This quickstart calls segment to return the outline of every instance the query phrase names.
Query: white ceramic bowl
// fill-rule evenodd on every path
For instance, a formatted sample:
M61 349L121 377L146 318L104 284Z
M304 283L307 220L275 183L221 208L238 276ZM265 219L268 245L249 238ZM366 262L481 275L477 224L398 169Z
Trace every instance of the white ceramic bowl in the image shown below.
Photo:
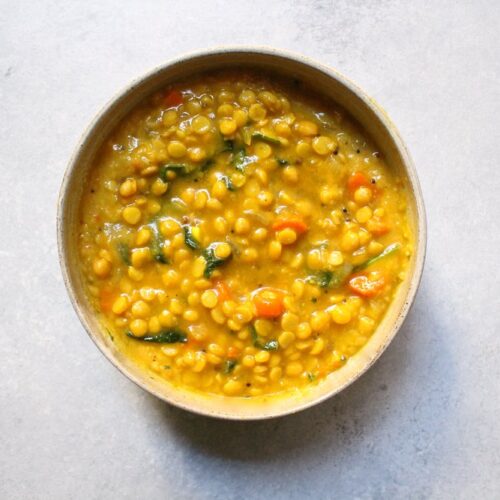
M296 412L316 404L336 394L362 375L382 353L394 337L408 312L417 290L423 269L426 239L426 225L423 201L416 173L406 148L394 126L382 109L358 87L334 70L303 57L268 48L222 48L188 55L169 62L135 81L122 91L99 113L81 139L69 163L61 188L58 213L58 238L59 256L64 280L73 305L84 327L101 352L126 376L148 392L174 405L203 415L238 420L271 418ZM86 179L93 160L102 143L118 123L144 98L174 81L200 72L221 68L249 68L299 80L309 89L342 106L357 121L383 154L390 168L403 178L408 188L410 217L415 239L414 252L406 279L399 287L395 297L382 321L366 345L341 368L329 375L325 380L306 389L277 396L265 396L254 398L234 398L190 392L171 385L151 372L141 369L118 350L106 332L99 316L90 304L85 291L82 277L78 264L77 238L79 205Z

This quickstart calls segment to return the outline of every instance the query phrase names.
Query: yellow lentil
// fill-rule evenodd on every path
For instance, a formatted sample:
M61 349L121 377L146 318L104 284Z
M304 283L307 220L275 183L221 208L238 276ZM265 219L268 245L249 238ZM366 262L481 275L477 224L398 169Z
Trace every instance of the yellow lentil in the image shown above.
M111 270L111 265L109 261L105 259L101 258L100 259L96 259L93 263L93 270L94 274L100 278L105 278L110 274Z
M299 135L304 136L314 136L318 134L318 125L315 123L311 121L306 120L302 120L296 124L296 129Z
M131 225L136 225L140 220L142 215L140 209L134 206L128 206L123 209L122 214L124 221Z
M335 304L329 308L329 312L334 322L342 325L348 323L351 319L351 313L348 308L344 306L339 304Z
M120 186L119 191L121 196L125 197L129 197L134 195L137 191L137 184L136 180L132 178L127 178Z
M232 252L231 247L228 243L224 242L223 242L216 244L214 251L215 256L219 259L226 259L230 256Z
M206 133L210 130L211 126L211 122L210 119L205 116L201 115L196 117L195 117L192 122L192 127L194 132L201 135Z
M130 329L133 334L137 336L142 336L146 334L148 326L147 322L142 319L134 319L130 324Z
M118 297L113 304L112 309L113 313L117 315L120 315L124 313L129 307L129 301L127 297L122 295L122 296Z
M269 361L270 357L270 353L267 351L259 351L255 356L255 361L258 363L266 363Z
M301 363L297 361L291 361L286 367L286 374L291 377L295 377L300 375L303 371L303 367Z
M206 308L210 308L210 309L214 308L217 304L218 302L218 298L217 293L213 290L205 290L202 295L201 298L201 302Z
M269 244L268 254L271 260L277 260L280 258L282 251L282 246L280 242L278 241L271 241Z
M285 228L277 233L277 240L283 245L289 245L294 243L297 239L297 234L294 229L289 228Z
M231 118L227 118L220 121L219 126L220 132L224 135L229 135L233 134L236 130L237 129L237 125L236 121Z
M181 158L185 155L187 151L186 147L182 142L178 141L172 141L168 144L167 149L168 152L171 157L176 159Z
M295 336L292 332L288 331L283 331L280 335L278 339L279 344L282 348L286 349L293 342L295 338Z

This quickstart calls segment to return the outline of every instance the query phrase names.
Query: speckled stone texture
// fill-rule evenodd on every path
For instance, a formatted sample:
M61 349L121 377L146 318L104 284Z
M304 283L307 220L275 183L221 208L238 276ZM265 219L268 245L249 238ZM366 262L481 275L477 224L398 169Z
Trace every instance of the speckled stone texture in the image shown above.
M85 2L4 0L0 4L0 260L1 264L0 419L0 499L303 499L394 498L489 499L500 498L500 297L499 156L500 104L500 3L496 1L268 1L130 1L90 0ZM404 136L417 166L427 206L429 225L428 257L420 291L406 323L389 349L369 372L337 398L295 416L260 423L231 423L194 416L163 404L134 386L107 362L85 334L67 298L57 262L55 220L58 189L72 148L96 111L131 79L181 52L224 44L267 44L300 52L340 69L384 105Z

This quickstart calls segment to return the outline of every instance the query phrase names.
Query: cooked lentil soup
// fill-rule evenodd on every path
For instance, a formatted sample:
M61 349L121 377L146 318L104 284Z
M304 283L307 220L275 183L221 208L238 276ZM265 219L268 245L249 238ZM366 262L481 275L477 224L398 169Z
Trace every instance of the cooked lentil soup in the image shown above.
M118 348L140 365L179 387L229 396L255 396L295 389L316 383L344 365L370 338L383 316L405 274L412 249L405 184L389 170L380 153L342 110L315 98L295 85L262 75L226 72L203 75L174 85L146 100L123 120L103 146L94 164L82 202L79 248L83 273L90 297Z

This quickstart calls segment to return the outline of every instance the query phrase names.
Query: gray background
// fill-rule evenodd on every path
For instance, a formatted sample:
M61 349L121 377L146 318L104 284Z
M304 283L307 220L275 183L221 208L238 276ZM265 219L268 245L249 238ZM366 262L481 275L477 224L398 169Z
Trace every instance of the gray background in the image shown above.
M34 2L0 0L0 284L0 499L13 499L308 498L500 498L500 363L499 222L500 168L498 164L500 129L499 1L442 2L356 1L139 1ZM96 111L131 79L182 52L226 43L260 43L297 51L334 66L360 84L385 107L405 137L418 169L427 207L429 223L428 256L423 281L414 306L400 334L374 367L341 395L313 409L291 417L260 423L230 423L194 416L157 401L125 379L99 353L83 331L68 301L58 266L55 237L56 198L66 164L78 138Z

